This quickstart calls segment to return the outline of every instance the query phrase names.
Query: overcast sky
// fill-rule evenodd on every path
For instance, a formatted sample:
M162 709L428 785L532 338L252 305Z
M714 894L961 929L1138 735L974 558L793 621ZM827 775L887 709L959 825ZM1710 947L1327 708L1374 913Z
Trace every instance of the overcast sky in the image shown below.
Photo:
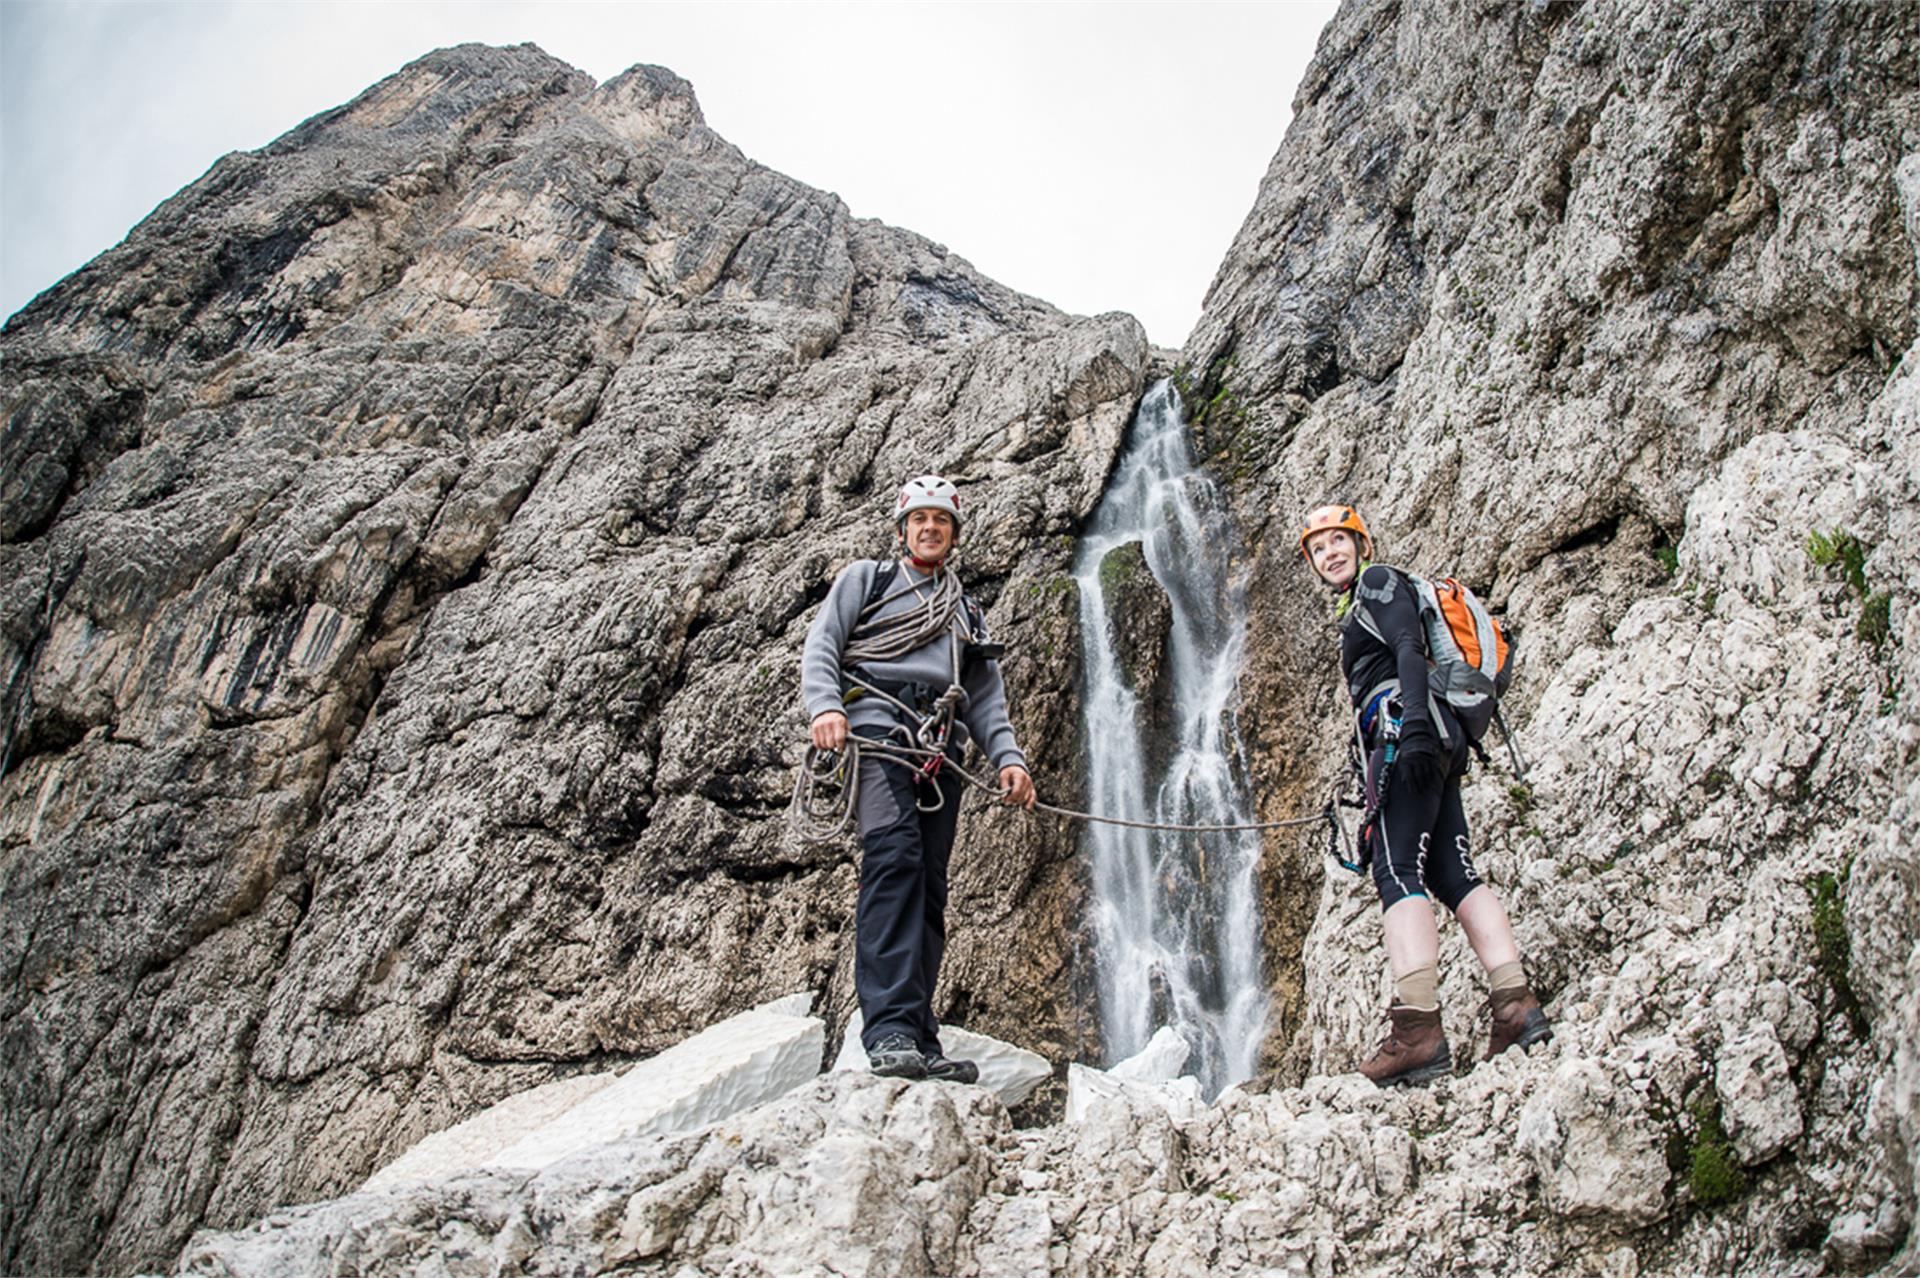
M638 61L664 65L692 81L709 124L753 159L843 198L856 216L879 218L942 242L993 278L1073 312L1132 311L1159 345L1180 346L1290 118L1291 99L1333 4L540 3L391 0L0 0L0 315L10 315L40 291L121 239L136 222L228 151L258 148L316 112L338 105L430 49L463 42L534 43L603 82Z

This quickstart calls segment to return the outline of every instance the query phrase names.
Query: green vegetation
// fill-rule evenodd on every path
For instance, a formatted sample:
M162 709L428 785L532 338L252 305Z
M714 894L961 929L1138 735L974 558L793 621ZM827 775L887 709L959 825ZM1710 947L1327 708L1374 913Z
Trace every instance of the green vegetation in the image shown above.
M1872 648L1877 656L1883 654L1884 647L1891 635L1890 613L1891 592L1883 590L1867 596L1864 600L1860 617L1856 627L1856 636Z
M1722 1124L1718 1098L1699 1101L1693 1108L1696 1128L1688 1153L1686 1179L1695 1205L1702 1208L1711 1208L1733 1201L1745 1193L1749 1186L1748 1176L1733 1151Z
M1815 565L1824 569L1839 568L1843 579L1851 586L1857 596L1864 600L1868 593L1864 569L1868 548L1850 532L1834 528L1829 534L1814 530L1809 535L1806 548L1809 557Z
M1812 875L1803 882L1810 899L1811 924L1816 955L1816 966L1832 990L1836 1006L1848 1019L1857 1037L1865 1037L1868 1030L1865 1014L1850 985L1850 942L1845 913L1845 894L1851 866L1844 866L1838 875L1824 872Z
M1130 542L1111 551L1100 562L1098 573L1102 593L1111 604L1120 593L1136 584L1145 565L1142 548L1138 542Z
M1679 568L1679 554L1676 546L1662 546L1654 549L1654 556L1666 577L1671 579L1678 575Z
M1172 375L1174 387L1188 408L1190 425L1196 430L1224 426L1238 427L1246 424L1248 412L1229 386L1227 379L1235 369L1236 361L1232 355L1215 358L1199 382L1194 381L1190 370L1185 364L1176 367Z
M1824 533L1817 529L1809 533L1805 551L1816 566L1838 573L1860 602L1861 611L1855 627L1855 636L1871 650L1876 659L1885 660L1888 643L1892 637L1891 613L1892 595L1890 590L1871 591L1864 567L1871 548L1850 532L1836 528ZM1892 675L1883 677L1882 698L1897 695Z
M1524 815L1531 810L1533 798L1531 789L1528 785L1521 783L1515 783L1508 786L1507 794L1509 799L1520 814Z
M1076 587L1074 580L1070 575L1063 573L1051 575L1043 581L1030 582L1025 590L1029 600L1058 599L1074 591Z

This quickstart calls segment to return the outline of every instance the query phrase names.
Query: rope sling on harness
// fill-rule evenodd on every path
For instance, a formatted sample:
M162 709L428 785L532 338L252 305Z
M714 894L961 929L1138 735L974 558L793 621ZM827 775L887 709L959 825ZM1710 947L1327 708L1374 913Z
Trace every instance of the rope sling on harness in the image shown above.
M824 751L810 744L797 775L788 821L803 843L833 842L851 835L856 828L861 764L866 757L912 770L929 781L947 766L962 783L998 798L1004 792L998 784L965 771L948 753L955 713L963 711L967 698L962 683L962 655L968 644L995 649L970 627L958 578L943 565L934 575L924 605L881 617L887 603L923 588L913 580L864 606L841 656L848 701L867 695L877 696L893 707L899 722L885 739L849 735L842 750ZM896 660L946 635L953 636L950 686L921 710L855 673L862 662ZM1189 824L1138 821L1087 813L1035 801L1034 809L1069 819L1145 829L1198 833L1252 831L1328 824L1330 845L1338 858L1344 839L1331 799L1318 814L1272 822ZM936 811L946 801L940 788L932 785L932 803L919 805L923 811Z

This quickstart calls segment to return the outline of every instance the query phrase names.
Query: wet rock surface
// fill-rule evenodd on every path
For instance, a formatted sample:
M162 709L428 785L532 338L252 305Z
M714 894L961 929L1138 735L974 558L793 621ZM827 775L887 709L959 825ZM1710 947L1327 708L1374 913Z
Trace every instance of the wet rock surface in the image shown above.
M1002 639L1078 651L1056 590L1076 523L1095 503L1139 389L1149 350L1131 317L1074 318L997 285L936 244L850 215L837 199L754 164L705 127L689 86L661 68L640 67L602 86L525 45L437 52L257 153L227 156L101 258L37 299L7 326L0 605L9 724L0 816L6 1196L0 1269L72 1271L164 1264L193 1228L339 1192L417 1140L528 1086L625 1063L777 993L822 988L836 1018L850 1005L851 848L797 845L780 819L802 742L796 658L811 610L845 562L888 552L885 514L903 477L937 469L960 483L970 516L963 569ZM940 1010L1063 1060L1081 1047L1079 871L1060 827L993 813L971 823L955 855L953 934ZM1023 655L1008 664L1016 724L1052 797L1077 798L1073 674Z
M1099 579L1109 630L1126 687L1140 700L1140 723L1149 756L1144 765L1148 775L1156 775L1165 769L1165 755L1174 739L1171 672L1165 664L1172 626L1172 603L1152 574L1140 541L1126 543L1109 552L1099 565Z

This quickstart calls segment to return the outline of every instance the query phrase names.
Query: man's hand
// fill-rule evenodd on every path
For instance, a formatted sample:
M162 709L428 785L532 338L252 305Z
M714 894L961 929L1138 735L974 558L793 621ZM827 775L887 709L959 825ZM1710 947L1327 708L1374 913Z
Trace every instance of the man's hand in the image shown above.
M848 733L848 720L845 714L838 711L827 711L816 717L810 725L810 736L813 746L823 751L837 751L844 746Z
M1037 797L1032 780L1026 769L1018 765L1008 765L999 771L1003 801L1010 805L1017 805L1031 810L1037 801Z

